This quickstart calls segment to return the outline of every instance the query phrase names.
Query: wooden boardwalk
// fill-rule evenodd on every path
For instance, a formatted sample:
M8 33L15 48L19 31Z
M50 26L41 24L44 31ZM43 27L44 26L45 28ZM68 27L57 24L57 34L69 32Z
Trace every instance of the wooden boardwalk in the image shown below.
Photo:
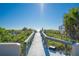
M45 52L43 46L42 40L41 36L39 32L37 32L34 37L32 44L28 53L28 56L45 56Z

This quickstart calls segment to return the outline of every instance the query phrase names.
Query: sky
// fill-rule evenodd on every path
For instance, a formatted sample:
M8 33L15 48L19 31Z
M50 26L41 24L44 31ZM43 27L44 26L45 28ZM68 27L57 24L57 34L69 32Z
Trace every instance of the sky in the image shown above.
M0 3L0 27L2 27L12 29L19 29L24 27L36 29L42 29L40 28L49 29L54 29L58 30L59 26L63 24L63 19L64 21L63 17L65 13L68 13L69 9L76 7L79 7L79 4L75 3L77 4L71 3L73 4L70 4L66 3L68 4L64 3L52 3L50 4L46 3L48 4L44 3L46 4L36 3Z

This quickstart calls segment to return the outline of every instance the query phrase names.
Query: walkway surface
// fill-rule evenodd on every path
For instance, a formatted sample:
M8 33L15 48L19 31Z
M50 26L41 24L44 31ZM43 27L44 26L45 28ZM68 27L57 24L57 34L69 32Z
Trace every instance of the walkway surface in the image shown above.
M45 56L45 52L43 47L42 38L39 32L37 32L34 37L32 44L28 53L28 56Z

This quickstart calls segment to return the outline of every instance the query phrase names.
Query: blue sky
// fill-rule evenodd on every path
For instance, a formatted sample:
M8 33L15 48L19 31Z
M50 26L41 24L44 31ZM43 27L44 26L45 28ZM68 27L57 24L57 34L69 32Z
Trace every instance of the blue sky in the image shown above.
M12 4L8 3L4 4L6 3L2 4L4 3L0 4L0 27L11 28L19 29L20 28L26 27L36 29L41 29L43 26L43 28L58 29L59 26L63 24L63 18L64 14L68 12L68 10L74 7L79 7L79 4L66 4L62 3L64 4L60 3L59 4L57 3L58 4L54 3L48 4L43 4L44 5L43 10L43 12L41 12L41 5L40 7L41 4L27 3L23 4L19 3L20 4L16 3L17 4L12 3L14 4L10 3Z

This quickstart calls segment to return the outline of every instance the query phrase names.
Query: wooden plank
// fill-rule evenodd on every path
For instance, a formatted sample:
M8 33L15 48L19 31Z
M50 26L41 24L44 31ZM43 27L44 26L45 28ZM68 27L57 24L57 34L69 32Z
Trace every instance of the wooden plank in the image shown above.
M45 56L44 48L43 47L42 40L41 36L39 32L37 32L34 37L32 44L28 53L28 56Z

